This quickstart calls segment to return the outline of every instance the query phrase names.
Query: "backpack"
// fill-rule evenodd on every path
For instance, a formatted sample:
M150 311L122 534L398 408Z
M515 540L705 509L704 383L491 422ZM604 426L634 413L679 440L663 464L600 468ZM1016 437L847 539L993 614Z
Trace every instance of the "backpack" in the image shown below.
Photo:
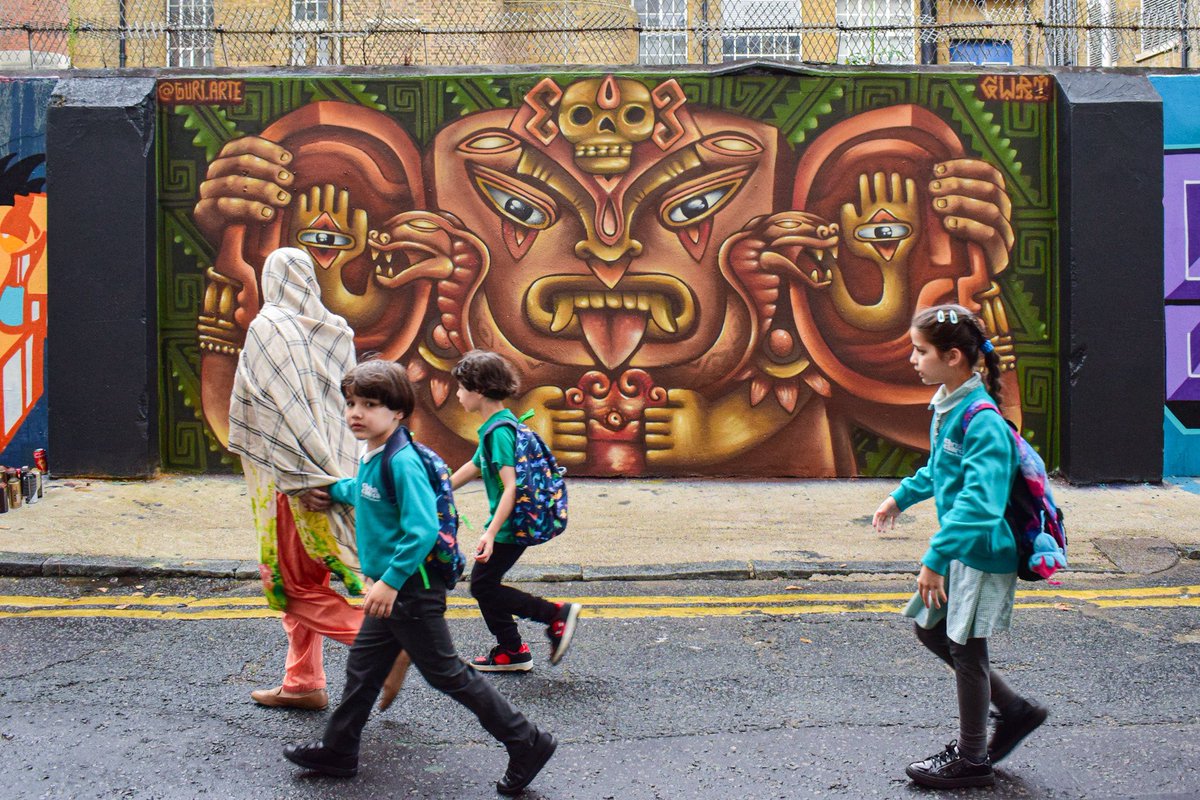
M566 528L568 517L568 495L564 479L565 469L558 466L552 452L538 434L525 425L524 421L534 414L532 410L522 415L519 420L501 418L484 430L483 439L499 426L512 426L515 430L514 456L517 492L512 515L515 543L528 546L546 542L563 532Z
M1005 510L1005 518L1016 540L1018 576L1025 581L1037 581L1050 578L1056 570L1067 566L1066 553L1067 541L1062 512L1055 504L1043 460L1009 420L1005 419L1016 444L1019 460L1019 465ZM999 408L991 402L981 400L972 403L965 412L962 425L964 433L977 412L989 409L999 414Z
M387 502L395 504L397 498L391 463L396 454L410 444L414 447L425 469L435 495L438 524L438 534L433 548L424 561L425 565L436 569L443 579L448 589L453 589L463 573L466 560L459 550L457 540L459 517L454 501L449 469L443 459L428 447L415 441L406 427L399 426L386 443L382 456L381 479L384 496Z

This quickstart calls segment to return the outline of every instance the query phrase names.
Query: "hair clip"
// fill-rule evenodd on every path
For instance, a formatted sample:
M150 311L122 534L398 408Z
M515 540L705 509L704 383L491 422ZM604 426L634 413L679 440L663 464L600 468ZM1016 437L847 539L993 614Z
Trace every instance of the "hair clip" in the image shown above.
M981 352L985 354L993 352L995 348L993 344L990 340L985 338L983 342L980 347Z
M943 310L939 310L937 313L936 318L939 323L943 323L946 322L947 316L947 311ZM951 309L948 313L949 317L949 321L953 324L958 324L958 316L955 310Z

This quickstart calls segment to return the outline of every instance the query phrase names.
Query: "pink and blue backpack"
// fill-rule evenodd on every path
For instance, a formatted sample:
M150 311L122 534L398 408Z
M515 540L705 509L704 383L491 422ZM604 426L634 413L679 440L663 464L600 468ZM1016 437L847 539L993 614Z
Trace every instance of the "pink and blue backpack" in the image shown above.
M1005 512L1005 517L1016 539L1018 558L1018 575L1022 580L1037 581L1050 578L1058 569L1067 567L1066 552L1067 541L1062 513L1054 501L1043 459L1019 433L1010 421L1006 419L1017 448L1019 463ZM996 405L984 399L970 404L964 414L962 426L965 432L975 414L980 411L989 410L1001 413Z
M512 426L515 430L515 465L517 494L512 516L516 544L530 546L546 542L560 534L566 529L568 517L568 495L564 478L565 468L559 467L550 449L540 436L523 423L534 413L531 409L517 420L502 418L491 424L483 433L483 439L499 426Z
M425 566L436 570L443 579L448 590L453 589L465 569L465 559L458 548L457 539L459 516L454 502L450 472L445 462L430 448L415 441L406 427L400 425L387 441L382 455L381 476L384 496L387 502L394 504L397 498L391 463L395 455L407 446L413 445L424 467L435 494L438 525L438 535L433 548L425 560Z

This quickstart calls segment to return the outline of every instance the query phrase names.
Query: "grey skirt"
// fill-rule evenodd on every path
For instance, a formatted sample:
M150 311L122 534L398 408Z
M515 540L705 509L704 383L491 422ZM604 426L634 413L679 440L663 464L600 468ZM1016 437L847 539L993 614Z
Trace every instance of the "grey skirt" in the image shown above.
M999 574L979 571L954 559L946 577L946 592L949 600L939 608L927 608L919 594L915 592L902 613L923 628L931 629L945 618L948 638L960 644L966 644L970 638L986 638L1009 629L1014 601L1017 578L1016 572Z

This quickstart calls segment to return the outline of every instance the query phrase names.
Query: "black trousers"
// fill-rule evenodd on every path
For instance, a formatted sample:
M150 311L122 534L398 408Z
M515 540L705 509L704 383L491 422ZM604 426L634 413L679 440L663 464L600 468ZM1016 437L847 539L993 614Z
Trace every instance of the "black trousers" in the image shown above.
M549 626L559 610L555 604L502 583L505 574L517 561L526 550L526 546L507 543L495 543L492 554L487 562L475 561L470 578L470 589L480 608L481 613L489 630L496 638L500 646L510 651L519 650L522 641L514 616L533 620Z
M390 616L382 619L367 616L348 656L346 684L341 701L328 722L323 741L327 748L339 754L358 754L363 729L384 681L401 649L407 651L413 664L432 687L448 695L474 713L484 728L512 752L533 746L538 730L500 694L492 684L458 658L445 621L446 585L435 572L428 572L429 588L425 587L420 571L402 586Z
M994 704L1003 714L1026 702L1011 689L998 673L990 668L987 640L983 638L972 638L964 645L951 640L947 635L946 621L942 620L932 629L914 626L918 638L924 646L946 663L954 670L960 719L959 746L961 753L978 762L986 755L989 704Z

